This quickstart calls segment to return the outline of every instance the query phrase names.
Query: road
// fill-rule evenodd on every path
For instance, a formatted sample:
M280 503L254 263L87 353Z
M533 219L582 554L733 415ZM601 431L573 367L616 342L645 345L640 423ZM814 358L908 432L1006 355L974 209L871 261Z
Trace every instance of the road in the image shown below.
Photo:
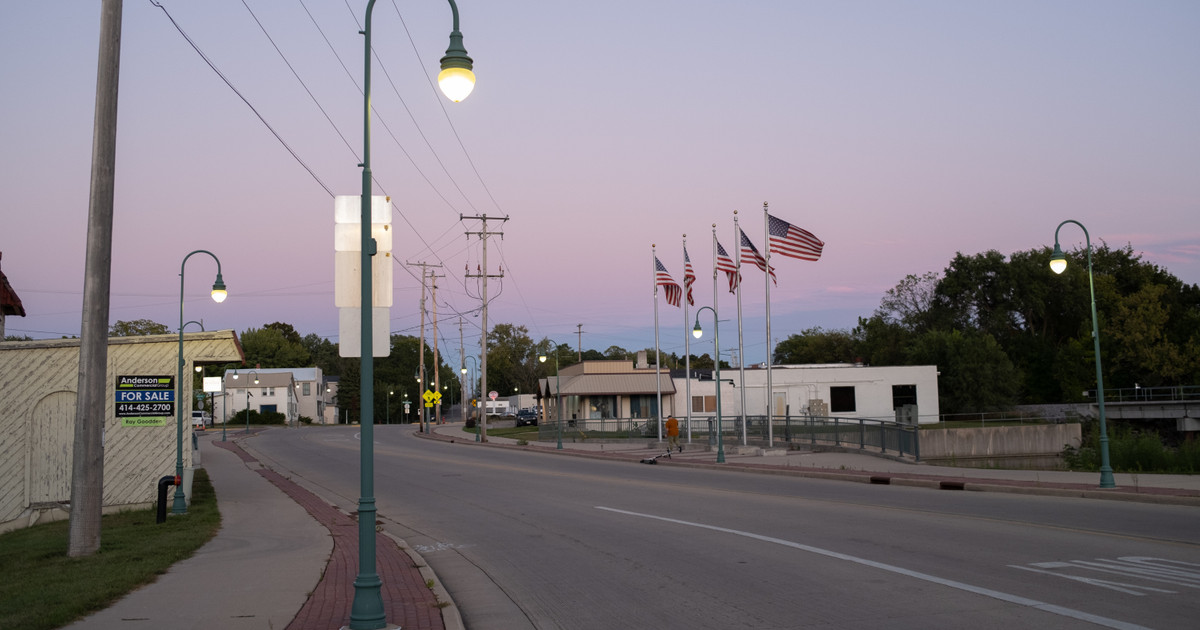
M376 426L376 499L384 526L418 550L447 586L470 630L630 628L972 628L1194 628L1200 616L1200 515L1196 508L1123 502L945 491L605 461L418 439L407 426ZM357 509L359 436L354 426L269 431L245 443L268 465L299 480L348 511Z

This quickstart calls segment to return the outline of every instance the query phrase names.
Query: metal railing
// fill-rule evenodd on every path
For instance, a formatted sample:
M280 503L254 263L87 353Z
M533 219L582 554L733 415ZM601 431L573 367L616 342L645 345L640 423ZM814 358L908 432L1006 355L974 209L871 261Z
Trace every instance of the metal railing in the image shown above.
M1104 388L1106 402L1152 402L1156 403L1165 402L1200 401L1200 386L1176 386L1121 388ZM1085 394L1089 400L1096 400L1096 390L1088 390Z
M775 417L770 436L774 441L788 444L850 448L919 459L919 432L917 426L879 419L808 416L794 417ZM564 440L597 439L658 439L658 421L654 418L606 418L602 419L566 419L561 427ZM766 416L724 416L720 434L726 444L741 444L744 423L747 444L766 445L768 441L767 420ZM715 445L717 436L715 416L693 416L691 420L691 436L693 440ZM552 420L538 424L538 441L549 441L557 439L559 426ZM681 437L687 438L688 432L685 418L679 418Z

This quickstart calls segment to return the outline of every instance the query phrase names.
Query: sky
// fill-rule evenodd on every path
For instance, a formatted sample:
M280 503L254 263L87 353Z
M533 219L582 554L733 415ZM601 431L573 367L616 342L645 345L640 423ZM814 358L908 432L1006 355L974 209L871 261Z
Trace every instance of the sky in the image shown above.
M811 231L827 244L816 263L774 256L778 284L770 289L771 336L778 341L808 328L849 329L906 275L943 270L956 253L1015 252L1053 245L1055 227L1066 218L1082 222L1094 243L1127 246L1189 284L1200 283L1200 7L1194 0L953 2L949 1L617 0L587 3L458 1L465 47L475 61L476 91L460 104L447 102L433 86L452 22L447 2L378 0L373 20L371 160L378 193L394 202L392 333L418 334L421 271L405 262L436 264L440 345L457 365L460 316L468 354L479 354L481 291L482 244L477 216L488 215L488 280L488 327L508 322L572 348L595 349L653 347L656 339L652 247L676 281L682 281L684 237L697 275L696 306L713 305L713 233L733 253L734 218L763 252L763 202L773 215ZM337 341L339 316L333 300L333 195L359 195L363 141L363 0L124 1L110 318L179 325L179 266L190 251L206 249L217 255L230 298L218 305L207 297L217 269L208 256L190 257L184 277L185 320L240 331L277 321ZM80 331L100 1L0 3L0 266L22 299L28 316L7 319L7 334L53 339ZM743 269L742 348L747 363L767 359L764 274ZM658 295L659 347L681 354L694 318ZM738 349L737 304L721 277L716 293L723 359ZM1065 226L1063 248L1083 247L1083 231ZM708 334L691 352L712 353Z

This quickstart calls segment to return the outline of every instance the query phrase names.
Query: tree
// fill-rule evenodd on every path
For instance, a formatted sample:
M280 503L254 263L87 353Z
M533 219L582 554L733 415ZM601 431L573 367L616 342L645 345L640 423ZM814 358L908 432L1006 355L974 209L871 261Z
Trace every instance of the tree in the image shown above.
M888 324L897 324L910 331L921 332L928 329L931 324L929 320L935 300L937 287L940 280L940 274L933 272L927 272L920 276L909 274L894 287L886 292L874 314Z
M281 333L286 341L296 344L302 344L302 338L292 325L281 322L273 322L264 326L264 328L277 330Z
M166 325L158 323L148 319L140 319L131 321L119 320L110 327L109 333L109 337L139 336L159 334L166 334L172 331Z
M305 367L311 365L311 357L307 349L299 340L291 341L277 328L266 327L259 329L250 328L241 334L241 342L248 365L266 368L280 368Z
M986 333L953 331L930 331L918 337L910 350L910 363L918 365L936 365L939 370L939 403L942 413L977 412L1006 409L1015 404L1019 393L1020 377L1014 366L993 338Z
M337 375L341 373L342 361L338 345L311 332L302 338L300 343L309 353L312 364L320 368L325 375Z
M611 360L624 360L629 358L630 354L627 350L615 345L612 345L603 352L604 358Z
M859 361L858 342L851 331L841 330L826 331L820 327L814 327L793 335L776 345L773 360L775 364L853 363Z

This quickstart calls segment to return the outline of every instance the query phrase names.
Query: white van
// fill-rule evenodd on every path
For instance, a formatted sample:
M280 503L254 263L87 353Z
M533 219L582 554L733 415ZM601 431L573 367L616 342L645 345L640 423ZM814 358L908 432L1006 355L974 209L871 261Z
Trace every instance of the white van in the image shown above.
M214 423L212 418L206 411L194 410L192 412L192 425L195 430L203 430L208 426L210 426Z

